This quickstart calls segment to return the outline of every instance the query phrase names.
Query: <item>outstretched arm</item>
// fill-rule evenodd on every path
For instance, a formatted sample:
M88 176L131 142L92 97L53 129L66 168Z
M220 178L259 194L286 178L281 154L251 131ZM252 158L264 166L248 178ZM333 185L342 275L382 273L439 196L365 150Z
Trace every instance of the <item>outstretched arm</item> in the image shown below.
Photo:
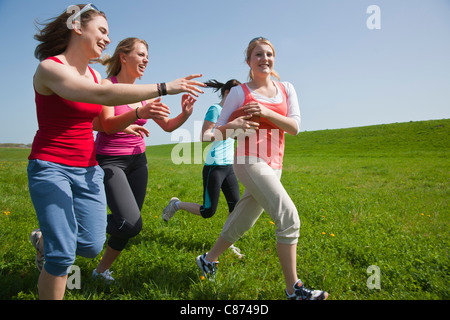
M154 98L159 96L158 86L155 84L94 84L91 79L82 76L74 69L51 60L43 60L38 67L34 79L34 84L36 91L44 95L56 94L65 99L72 101L113 106L118 105L129 104ZM202 75L196 74L180 78L166 84L167 94L177 94L183 92L187 92L195 96L204 92L198 87L206 87L203 83L194 80Z
M113 134L123 130L140 118L145 119L163 119L170 113L168 107L161 102L161 98L149 101L148 103L143 106L141 105L135 109L134 108L129 111L119 115L115 115L114 109L106 106L103 106L102 112L94 123L94 130L100 128L108 134ZM102 84L107 84L111 83L109 79L102 80Z

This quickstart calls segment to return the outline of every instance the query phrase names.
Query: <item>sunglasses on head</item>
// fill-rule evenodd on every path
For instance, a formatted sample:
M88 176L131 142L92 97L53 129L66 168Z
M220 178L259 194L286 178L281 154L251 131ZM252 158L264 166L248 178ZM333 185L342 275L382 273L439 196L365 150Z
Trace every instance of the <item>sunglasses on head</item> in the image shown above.
M74 14L72 18L72 22L76 20L78 18L84 13L88 11L93 10L98 12L100 11L96 6L91 3L86 5L85 5L82 9L75 14ZM69 6L69 8L74 6L72 5L73 6Z

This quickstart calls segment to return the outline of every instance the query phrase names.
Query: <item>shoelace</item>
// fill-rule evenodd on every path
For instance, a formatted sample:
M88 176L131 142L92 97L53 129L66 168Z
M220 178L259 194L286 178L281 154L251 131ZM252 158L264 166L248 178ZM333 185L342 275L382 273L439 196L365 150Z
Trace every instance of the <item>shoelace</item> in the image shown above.
M201 259L203 262L203 266L207 274L213 277L214 277L217 269L218 261L211 262L205 261L207 260L203 258L205 257L201 257Z
M299 299L304 300L309 300L312 295L312 290L303 287L303 286L299 287L301 288L295 289L295 294Z
M102 274L104 278L109 280L113 279L111 275L113 272L114 271L110 271L108 268L107 270L105 270Z
M207 263L206 266L207 270L208 268L208 273L212 274L210 275L215 275L217 268L217 266L218 262L213 262L211 263Z

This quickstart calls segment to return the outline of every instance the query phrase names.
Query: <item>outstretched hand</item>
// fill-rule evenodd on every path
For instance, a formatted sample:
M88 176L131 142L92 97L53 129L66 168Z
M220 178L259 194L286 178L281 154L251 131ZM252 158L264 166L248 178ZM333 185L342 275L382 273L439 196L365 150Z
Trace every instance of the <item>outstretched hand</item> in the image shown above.
M173 94L177 94L182 92L186 92L198 97L198 93L205 93L200 89L197 87L205 87L207 86L203 83L198 81L192 80L192 79L201 77L203 75L199 74L195 74L182 78L180 78L166 84L167 88L167 93L173 95Z

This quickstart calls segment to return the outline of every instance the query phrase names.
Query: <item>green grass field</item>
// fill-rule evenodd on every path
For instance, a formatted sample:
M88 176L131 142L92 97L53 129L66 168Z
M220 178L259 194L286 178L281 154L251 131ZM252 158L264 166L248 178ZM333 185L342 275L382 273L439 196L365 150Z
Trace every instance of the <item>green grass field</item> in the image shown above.
M298 208L301 221L301 233L298 249L298 265L299 275L307 287L325 289L330 293L329 299L372 300L449 299L449 247L450 119L299 133L298 137L287 136L282 182ZM240 260L228 250L221 258L216 282L202 280L194 258L211 248L220 232L227 215L227 207L222 194L218 211L214 217L206 220L185 212L178 212L168 224L162 220L161 212L173 195L190 202L202 202L202 164L175 165L170 160L172 145L147 147L150 172L147 197L143 209L144 228L140 235L132 239L112 268L116 283L110 286L90 278L101 256L93 260L78 257L75 263L81 269L81 289L66 290L66 299L164 299L171 300L224 299L251 300L284 299L284 283L276 252L275 228L266 212L246 235L235 244L246 256ZM0 299L37 299L37 281L39 274L34 265L35 252L28 239L29 233L38 225L28 192L26 171L28 150L4 148L0 150ZM371 265L379 268L379 287L373 282L368 269Z

